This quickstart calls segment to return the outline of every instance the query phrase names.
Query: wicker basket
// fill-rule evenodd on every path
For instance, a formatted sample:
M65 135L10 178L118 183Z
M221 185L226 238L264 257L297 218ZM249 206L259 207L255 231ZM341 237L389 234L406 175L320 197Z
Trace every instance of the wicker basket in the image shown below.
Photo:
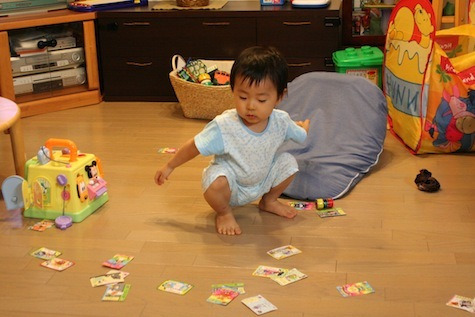
M209 0L176 0L176 2L177 6L182 7L201 7L208 6L209 4Z
M177 76L177 69L175 69L169 73L169 77L185 117L189 118L204 119L212 119L226 110L234 107L233 95L229 85L219 86L207 86L197 83L189 82ZM219 70L230 72L232 67L233 61L224 61L202 60L207 67L214 65L218 67Z

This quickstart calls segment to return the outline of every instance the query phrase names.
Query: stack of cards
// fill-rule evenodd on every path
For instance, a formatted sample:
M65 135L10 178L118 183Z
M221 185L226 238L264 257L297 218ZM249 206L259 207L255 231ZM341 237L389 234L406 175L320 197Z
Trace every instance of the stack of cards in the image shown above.
M193 286L187 283L177 281L173 280L168 280L159 285L157 289L163 291L172 293L182 295L186 294Z
M53 258L51 259L41 263L41 267L42 266L58 271L62 271L74 265L74 262L58 258Z
M268 266L261 265L251 274L254 276L265 277L270 278L273 276L277 277L282 275L288 272L288 269L272 267Z
M35 257L45 260L50 260L59 256L60 254L61 256L61 252L59 251L52 250L44 247L41 247L41 248L31 253L30 254Z
M103 266L108 267L115 269L120 269L130 262L134 257L135 256L130 256L121 254L117 254L112 257L114 258L109 259L102 263Z
M277 307L260 295L250 297L242 300L241 302L253 311L255 314L260 315L273 311L277 310Z
M307 275L301 272L295 268L294 268L279 276L271 276L271 279L275 281L279 284L283 286L287 285L300 280L307 278Z
M280 247L271 250L266 253L277 259L281 259L294 255L301 253L301 252L303 252L296 248L291 245L288 245Z
M470 298L458 295L454 295L446 304L448 306L464 310L473 313L475 313L475 299Z
M343 297L355 296L364 295L372 293L376 292L375 291L370 284L366 281L362 282L360 282L348 284L341 286L337 286L337 289Z
M125 277L130 273L113 270L110 271L103 275L95 276L90 278L90 280L92 287L96 287L106 285L113 284L122 283L125 281Z
M206 300L211 303L223 305L227 305L229 303L240 294L235 288L231 288L226 286L223 286L213 289L212 293L208 299Z
M341 216L345 216L346 214L343 210L343 209L338 207L336 208L332 208L316 210L317 214L322 218L331 217Z
M127 296L131 286L130 284L119 283L121 284L113 284L107 285L105 292L102 298L102 301L124 301Z

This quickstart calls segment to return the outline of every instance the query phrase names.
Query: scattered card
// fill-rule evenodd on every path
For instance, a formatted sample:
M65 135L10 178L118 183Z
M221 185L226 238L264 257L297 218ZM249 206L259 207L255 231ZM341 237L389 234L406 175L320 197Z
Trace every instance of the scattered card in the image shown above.
M275 276L279 276L285 274L288 270L289 269L270 267L271 266L266 266L260 265L252 274L253 276L268 277Z
M337 286L337 289L343 297L345 297L363 295L364 295L376 292L375 291L370 284L366 281L362 282L360 282L348 284L341 286Z
M342 208L337 207L335 208L330 208L318 210L316 211L318 215L322 218L331 217L341 216L345 216L346 214L343 210Z
M62 271L74 265L74 262L58 258L55 258L51 259L41 263L41 267L42 266L59 271Z
M261 295L257 295L257 296L250 297L242 300L241 302L253 311L255 314L260 315L276 310L277 310L277 307L275 306L267 300L262 296Z
M118 283L120 284L113 284L107 285L105 292L102 298L102 301L124 301L127 296L131 286L130 284Z
M271 250L266 253L277 259L281 259L294 255L301 253L302 251L298 249L291 245L288 245L280 247Z
M176 153L178 149L177 148L163 147L165 148L160 148L158 149L158 153L165 154L172 154Z
M171 280L167 280L160 285L158 286L158 290L160 290L177 294L182 295L186 294L193 286L189 284L182 282Z
M279 284L283 286L303 279L308 277L307 275L301 272L295 268L293 268L284 274L280 276L271 276L271 279L275 281Z
M46 219L36 223L32 226L28 227L28 229L37 231L42 232L54 226L54 222L50 220L46 220Z
M240 293L233 288L229 288L229 287L224 286L214 289L211 295L207 300L208 302L216 304L224 305L224 306L230 303L233 299L237 297Z
M464 310L473 313L475 313L475 299L470 298L458 295L454 295L446 304L448 306Z
M109 267L115 269L120 269L130 262L134 257L135 256L130 256L121 254L117 254L112 257L114 258L109 259L101 264L104 266Z
M295 201L291 202L288 202L289 205L297 210L312 210L316 208L314 202L300 202Z
M38 258L45 260L50 260L59 256L60 254L61 256L61 252L59 251L52 250L44 247L41 247L41 248L31 253L30 254L35 257Z
M241 294L245 294L244 285L244 283L226 283L224 284L214 284L212 285L212 289L213 291L218 288L226 287L231 288L235 290Z
M119 273L111 273L113 274L108 274L91 277L90 280L92 287L96 287L111 284L121 283L125 281L124 280L123 276Z

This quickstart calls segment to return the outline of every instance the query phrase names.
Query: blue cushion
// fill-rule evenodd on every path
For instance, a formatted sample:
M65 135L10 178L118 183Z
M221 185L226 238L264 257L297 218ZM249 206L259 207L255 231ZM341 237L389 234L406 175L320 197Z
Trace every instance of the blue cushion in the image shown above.
M279 150L291 153L296 157L299 167L299 171L290 186L285 190L284 194L295 199L312 200L319 198L339 198L348 193L377 162L382 151L386 133L387 107L385 98L381 90L367 79L338 73L320 72L312 72L300 76L289 83L288 94L277 108L287 111L294 121L310 119L310 126L308 135L304 144L298 144L294 142L288 142Z

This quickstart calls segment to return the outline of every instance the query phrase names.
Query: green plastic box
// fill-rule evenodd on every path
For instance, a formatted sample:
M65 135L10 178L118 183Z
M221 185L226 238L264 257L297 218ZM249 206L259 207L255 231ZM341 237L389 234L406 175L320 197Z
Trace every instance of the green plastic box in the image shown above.
M381 88L382 86L382 75L383 53L378 47L363 46L360 48L355 48L351 47L344 50L337 51L332 54L332 58L336 68L336 72L351 75L358 76L366 78Z

